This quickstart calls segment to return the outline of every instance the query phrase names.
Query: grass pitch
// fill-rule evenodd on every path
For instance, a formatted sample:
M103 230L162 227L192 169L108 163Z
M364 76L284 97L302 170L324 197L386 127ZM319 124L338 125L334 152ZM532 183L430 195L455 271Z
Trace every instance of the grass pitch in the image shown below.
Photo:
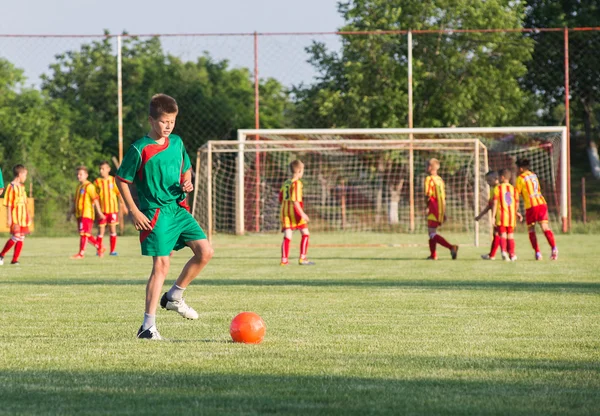
M600 261L597 254L600 236L558 235L560 260L550 263L546 241L539 235L546 260L535 263L526 235L517 235L517 263L487 262L478 258L488 247L462 247L455 262L443 248L438 262L423 261L428 254L427 246L332 248L337 243L363 243L364 235L312 235L309 253L316 267L279 266L279 236L217 237L215 258L186 292L186 300L201 314L198 321L186 321L173 312L158 310L158 329L170 342L148 342L134 338L143 314L145 284L151 260L141 257L135 237L119 239L119 257L89 258L79 262L67 258L77 250L77 239L26 239L21 266L0 266L0 414L414 414L559 414L563 415L598 414L600 407ZM258 312L266 322L268 332L262 345L231 344L228 329L231 318L244 309ZM168 288L190 254L187 249L174 255ZM396 243L426 243L425 236L397 236ZM292 251L297 254L299 235L295 235Z

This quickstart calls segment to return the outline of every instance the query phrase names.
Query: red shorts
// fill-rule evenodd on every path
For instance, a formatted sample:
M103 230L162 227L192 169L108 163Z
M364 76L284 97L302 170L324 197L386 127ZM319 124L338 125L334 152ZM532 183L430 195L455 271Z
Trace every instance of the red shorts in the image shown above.
M281 232L283 232L287 229L291 229L292 231L305 229L308 228L308 224L306 223L295 226L284 228L281 229Z
M30 233L29 227L27 226L21 226L17 224L12 224L10 228L10 234L12 235L21 234L25 235Z
M428 220L428 228L436 228L442 225L441 224L441 223L437 221L432 220Z
M118 213L104 213L106 219L102 220L98 220L98 225L115 224L119 223L118 218Z
M499 227L495 225L493 227L493 233L495 234L499 234L500 232Z
M495 228L497 229L499 233L505 233L509 234L514 233L514 227L508 226L496 226Z
M94 222L92 219L88 218L79 218L78 221L78 227L80 235L91 236L92 236L92 233Z
M530 208L526 210L526 223L528 226L533 225L537 223L547 222L549 221L548 216L548 209L547 204L543 204Z

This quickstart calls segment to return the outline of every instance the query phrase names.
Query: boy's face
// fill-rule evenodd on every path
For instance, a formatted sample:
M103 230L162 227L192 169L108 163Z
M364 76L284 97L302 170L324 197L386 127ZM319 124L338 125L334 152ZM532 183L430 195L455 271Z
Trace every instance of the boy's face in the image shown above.
M177 113L164 113L155 119L149 116L149 120L152 129L156 134L160 138L164 137L168 137L174 129Z
M431 174L433 172L437 172L437 167L432 163L427 163L426 169L427 173Z
M100 174L102 178L106 178L109 176L110 172L110 166L105 164L104 164L100 166Z
M501 175L500 176L500 181L503 183L508 183L510 179L509 175L508 177Z
M26 182L27 176L28 171L25 169L19 173L17 177L19 182L22 184L23 184Z
M88 177L88 173L83 170L78 170L77 173L77 178L80 183L82 183L86 181Z
M303 177L304 169L304 165L300 165L300 166L299 170L297 174L298 178L302 178Z

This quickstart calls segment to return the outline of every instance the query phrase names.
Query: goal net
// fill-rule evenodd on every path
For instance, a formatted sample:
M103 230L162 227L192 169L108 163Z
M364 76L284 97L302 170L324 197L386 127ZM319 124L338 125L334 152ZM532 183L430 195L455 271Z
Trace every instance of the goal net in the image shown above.
M510 168L513 172L513 183L516 176L515 160L526 157L537 176L549 206L551 221L556 225L566 214L566 176L560 167L566 163L566 128L498 128L293 130L239 130L237 141L211 141L198 150L193 214L211 238L216 233L243 234L247 232L264 233L280 231L278 194L282 183L290 177L288 164L295 159L301 159L306 166L303 178L305 210L311 219L310 230L319 232L426 233L424 185L426 160L437 157L441 164L439 175L445 180L447 220L442 231L464 236L460 243L479 243L480 236L489 235L491 228L490 214L476 224L474 217L487 203L490 191L484 179L486 171Z

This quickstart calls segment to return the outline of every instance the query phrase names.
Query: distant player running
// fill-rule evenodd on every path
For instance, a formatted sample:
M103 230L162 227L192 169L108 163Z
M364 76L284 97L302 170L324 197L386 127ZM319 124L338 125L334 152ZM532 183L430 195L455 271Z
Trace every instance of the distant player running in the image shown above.
M99 202L99 198L95 187L88 179L88 169L84 166L79 166L76 171L79 184L76 189L74 201L74 211L78 224L78 228L80 236L80 241L79 252L71 257L70 259L79 260L84 258L86 244L89 243L95 247L97 251L97 255L101 256L104 249L99 245L97 240L92 236L95 212L97 212L99 220L103 220L105 217L101 209Z
M96 238L99 246L103 248L103 239L107 223L110 231L110 256L117 256L116 250L117 236L116 227L119 221L118 213L119 211L120 193L116 184L114 177L110 175L110 165L106 160L99 164L100 176L94 182L99 198L100 205L105 218L98 221L98 234ZM125 206L124 211L125 216L128 212ZM103 255L101 250L98 255Z
M541 187L537 175L530 170L530 163L528 159L520 159L516 162L519 173L516 183L516 191L521 194L524 203L526 211L525 218L528 229L530 242L535 252L535 260L542 260L542 255L537 240L535 229L536 224L540 225L551 248L551 253L550 260L558 260L558 250L553 233L549 226L548 207L545 199L542 194Z
M299 230L301 234L299 265L304 266L314 265L314 262L308 260L307 255L310 232L309 234L308 226L309 218L304 211L303 194L303 185L300 179L304 176L304 164L299 160L294 160L289 167L293 178L284 181L279 193L281 229L284 234L281 251L281 265L284 266L288 265L288 261L291 241L294 230Z
M440 161L432 157L427 163L426 170L429 175L425 180L425 193L427 208L427 215L430 255L427 260L437 260L436 244L439 244L449 249L453 260L457 258L458 246L449 243L441 235L437 234L437 228L442 225L445 220L445 210L446 206L445 199L445 184L441 177L437 174L440 167Z
M515 188L510 184L511 172L507 169L501 169L499 173L500 180L500 184L495 187L492 212L495 219L495 224L500 234L500 243L503 261L516 261L514 233L517 217L522 220L521 216L518 212L518 207L519 199Z
M4 194L4 206L6 206L7 216L7 224L10 230L11 236L0 253L0 265L4 265L4 257L14 245L14 251L11 265L19 265L19 257L24 243L25 235L29 234L29 228L31 224L31 220L27 211L27 196L24 184L27 178L27 170L23 165L19 164L13 167L14 180L8 185Z
M485 179L490 188L489 198L488 203L484 209L475 217L475 221L479 221L485 214L493 208L494 202L494 195L496 186L499 184L498 173L494 171L490 171L486 174ZM498 227L494 225L493 230L493 237L491 246L490 251L488 254L481 255L481 258L485 260L494 260L497 250L500 245L500 235L498 229ZM494 223L495 225L495 218L493 218Z

